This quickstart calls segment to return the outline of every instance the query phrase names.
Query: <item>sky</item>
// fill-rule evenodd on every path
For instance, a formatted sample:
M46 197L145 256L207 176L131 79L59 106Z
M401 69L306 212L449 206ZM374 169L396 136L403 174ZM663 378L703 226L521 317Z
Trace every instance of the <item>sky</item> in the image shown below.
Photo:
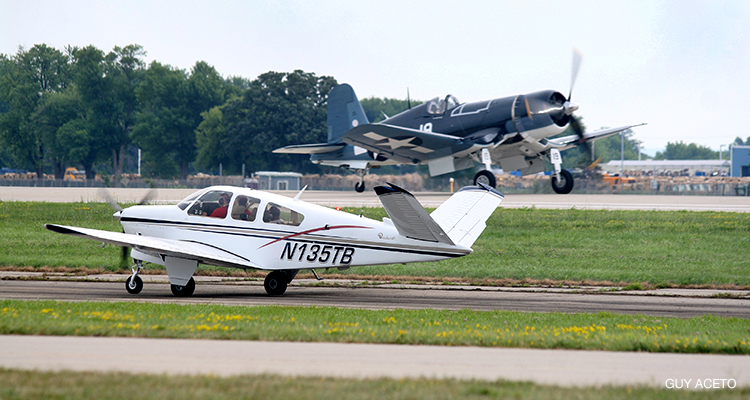
M360 99L371 97L406 99L408 89L412 99L426 100L447 92L469 102L551 89L567 94L571 84L571 62L574 47L584 56L571 98L581 106L575 115L582 116L588 132L604 127L648 123L633 129L646 154L663 151L668 142L696 143L716 150L733 142L736 137L750 138L746 107L750 98L750 2L742 0L614 1L555 1L513 0L415 1L299 0L196 1L0 0L0 54L12 55L41 43L57 48L93 45L108 53L113 47L139 43L147 53L146 62L156 61L188 71L198 60L214 66L223 77L236 76L252 79L267 71L290 72L298 69L351 84Z

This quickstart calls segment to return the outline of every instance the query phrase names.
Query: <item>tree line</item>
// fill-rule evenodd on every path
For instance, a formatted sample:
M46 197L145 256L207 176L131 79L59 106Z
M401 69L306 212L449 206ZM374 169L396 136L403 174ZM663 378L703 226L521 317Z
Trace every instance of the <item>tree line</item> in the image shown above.
M252 80L236 76L225 78L205 61L199 61L188 71L155 61L145 65L146 51L139 45L117 46L107 53L93 46L58 49L43 44L27 49L21 48L13 55L0 54L0 167L12 167L34 171L40 179L49 170L58 179L63 179L66 167L82 168L90 180L99 171L108 170L116 184L127 165L133 170L134 149L142 149L142 176L186 179L188 175L199 171L215 173L221 164L226 174L240 174L244 164L248 171L270 170L321 173L323 167L311 164L307 156L270 153L273 149L287 145L325 142L327 137L326 110L328 92L337 84L335 78L298 70L287 73L269 71ZM361 101L370 122L377 122L407 109L410 102L404 100L371 97ZM680 142L668 145L665 153L657 153L657 158L718 158L718 153L694 144L685 145ZM596 141L594 154L604 162L620 158L620 136ZM590 153L582 146L564 153L565 167L591 164ZM626 131L625 159L637 159L639 143Z

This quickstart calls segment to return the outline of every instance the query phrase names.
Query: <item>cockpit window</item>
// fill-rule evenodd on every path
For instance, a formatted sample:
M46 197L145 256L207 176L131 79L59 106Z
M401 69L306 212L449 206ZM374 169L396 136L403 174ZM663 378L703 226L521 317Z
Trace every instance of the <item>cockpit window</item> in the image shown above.
M452 95L448 95L446 98L446 110L450 110L456 107L462 103L463 102L456 97Z
M263 221L267 223L282 224L286 225L299 226L304 219L303 215L285 207L274 203L269 203L266 207L263 216Z
M226 217L232 194L231 192L224 191L212 190L204 194L192 205L188 211L189 214L217 218L224 218Z
M255 221L260 203L260 200L256 198L243 195L239 195L235 200L232 209L231 215L234 220L242 220L251 222Z
M197 198L203 191L198 191L194 193L193 193L178 203L177 205L181 210L185 210L189 204Z
M445 111L450 110L461 104L461 101L456 97L452 95L448 95L443 97L436 97L430 100L427 105L427 113L435 115L443 114Z

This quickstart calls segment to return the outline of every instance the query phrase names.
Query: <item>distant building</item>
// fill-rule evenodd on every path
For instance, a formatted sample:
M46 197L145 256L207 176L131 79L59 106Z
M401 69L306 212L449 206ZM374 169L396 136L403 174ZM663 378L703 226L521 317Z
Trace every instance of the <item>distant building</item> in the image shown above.
M257 189L264 190L300 190L300 185L302 174L293 172L279 172L261 171L253 174L252 178L246 179L246 186L251 187L257 185Z
M620 173L623 168L626 171L641 171L645 173L651 172L654 175L687 175L691 176L700 175L710 175L714 173L723 174L729 173L730 168L730 164L729 160L623 160L613 160L605 164L600 164L600 166L606 173Z
M734 145L730 146L731 168L731 176L736 177L743 177L750 176L750 146L743 146Z

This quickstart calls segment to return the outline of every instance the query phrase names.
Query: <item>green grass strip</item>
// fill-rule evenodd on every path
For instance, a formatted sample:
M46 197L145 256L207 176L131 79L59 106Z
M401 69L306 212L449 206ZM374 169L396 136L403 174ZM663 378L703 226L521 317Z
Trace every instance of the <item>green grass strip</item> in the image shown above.
M30 301L0 300L0 334L107 336L322 342L381 343L462 346L515 347L526 348L702 353L750 354L750 330L745 319L704 316L686 319L605 313L528 313L505 311L389 310L369 310L311 307L192 305L133 303Z
M141 374L74 372L31 372L0 369L0 398L9 400L32 399L105 399L141 400L224 399L296 399L300 400L321 399L381 400L386 399L508 399L594 399L598 400L621 399L746 399L750 394L750 388L738 388L731 390L690 391L637 387L565 388L527 383L500 381L493 382L428 379L347 379L300 377L282 377L273 375L243 376L230 377L146 375Z

